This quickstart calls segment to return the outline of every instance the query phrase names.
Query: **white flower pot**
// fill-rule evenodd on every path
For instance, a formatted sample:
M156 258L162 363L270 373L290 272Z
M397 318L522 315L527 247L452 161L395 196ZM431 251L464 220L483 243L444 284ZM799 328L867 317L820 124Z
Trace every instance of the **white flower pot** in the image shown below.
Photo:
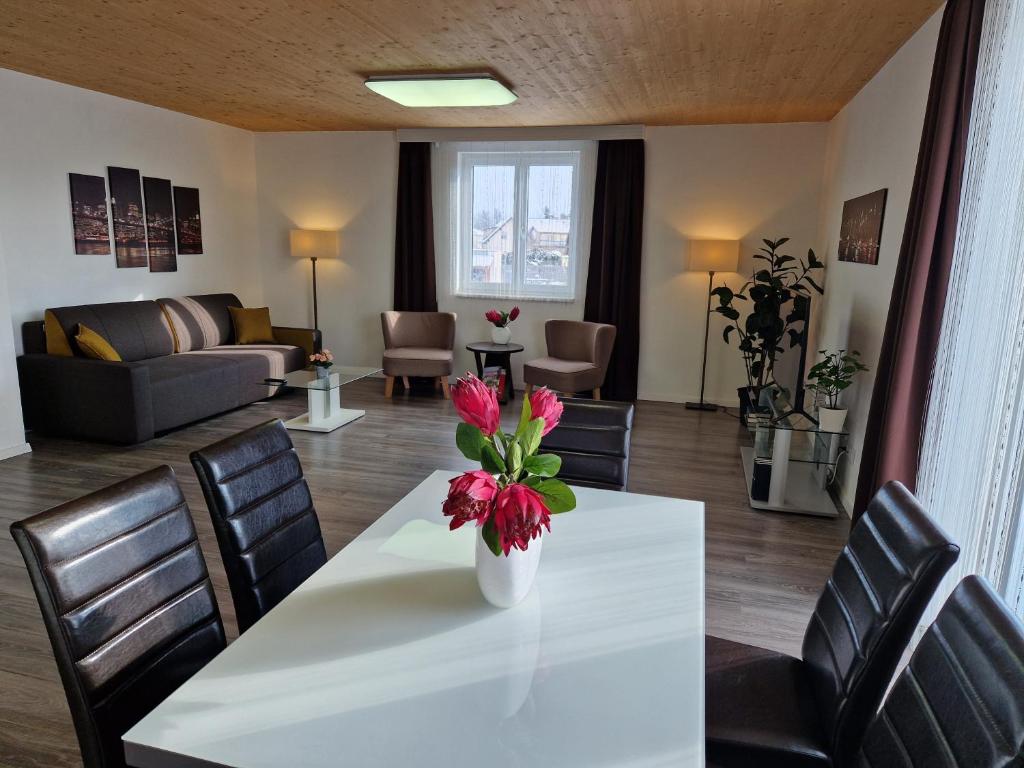
M819 407L818 414L819 430L823 432L842 432L847 417L848 409L835 409L823 407Z
M502 327L492 326L491 334L493 343L504 345L510 343L512 335L510 328L506 326Z
M514 549L510 550L508 556L501 554L495 556L484 541L481 530L476 537L476 571L478 584L483 595L488 602L499 608L509 608L518 604L527 596L534 582L540 560L543 537L531 540L525 552Z

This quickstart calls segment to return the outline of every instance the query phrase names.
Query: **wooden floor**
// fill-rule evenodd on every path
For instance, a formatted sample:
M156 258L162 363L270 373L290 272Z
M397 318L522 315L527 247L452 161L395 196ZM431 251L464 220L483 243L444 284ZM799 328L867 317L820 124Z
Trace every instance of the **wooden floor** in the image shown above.
M680 405L641 401L637 406L629 481L630 491L706 501L706 589L708 633L798 654L800 638L815 599L848 532L847 519L830 520L754 512L747 505L738 453L745 436L736 419L726 414L687 411ZM139 446L125 448L46 438L32 438L33 453L0 463L0 628L0 766L50 768L81 765L72 725L50 649L23 562L6 528L11 522L159 464L170 464L177 474L194 516L230 638L236 634L232 605L202 495L187 458L190 451L272 417L290 418L306 410L304 393L293 393L184 428ZM329 555L340 549L436 468L470 468L454 446L455 413L450 403L428 394L382 399L383 380L367 380L344 387L346 405L367 409L366 417L331 434L292 432L311 487ZM507 407L504 420L513 428L517 410L516 403Z

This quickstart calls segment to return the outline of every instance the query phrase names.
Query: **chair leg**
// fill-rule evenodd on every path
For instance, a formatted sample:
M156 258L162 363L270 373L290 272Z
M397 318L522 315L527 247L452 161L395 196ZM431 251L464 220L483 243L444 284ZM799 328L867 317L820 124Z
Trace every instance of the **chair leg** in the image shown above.
M406 395L411 391L410 381L408 376L402 376L402 380Z
M439 381L443 394L445 400L451 400L450 387L447 377L440 377Z
M384 396L387 398L392 398L393 393L395 378L394 376L385 376L385 385Z
M600 387L593 389L592 394L593 400L597 401L601 401L601 392Z

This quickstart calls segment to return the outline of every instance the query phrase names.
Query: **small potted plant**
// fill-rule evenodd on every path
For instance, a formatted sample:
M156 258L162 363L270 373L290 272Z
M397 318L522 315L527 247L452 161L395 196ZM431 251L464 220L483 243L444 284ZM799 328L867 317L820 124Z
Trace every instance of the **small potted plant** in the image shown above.
M856 373L869 370L859 359L860 355L858 351L847 352L844 348L834 352L818 350L824 357L821 361L811 368L807 376L809 388L823 396L824 402L818 407L818 420L820 430L826 432L842 432L847 415L848 409L838 407L839 394L849 387Z
M493 343L503 345L508 344L511 340L511 331L508 325L519 317L520 311L519 306L514 306L509 312L505 312L494 309L489 310L485 313L485 317L493 326L491 332Z
M333 355L329 349L324 349L309 356L309 361L312 365L318 378L327 378L330 374L330 369L333 364L334 359Z

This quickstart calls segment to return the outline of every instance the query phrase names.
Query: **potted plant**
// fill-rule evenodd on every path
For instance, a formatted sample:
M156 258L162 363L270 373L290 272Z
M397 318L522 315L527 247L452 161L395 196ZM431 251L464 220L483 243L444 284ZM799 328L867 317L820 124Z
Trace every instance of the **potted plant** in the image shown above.
M323 349L322 351L309 355L309 361L315 370L317 378L327 378L330 374L330 369L333 364L334 359L333 355L329 349Z
M844 348L834 352L818 350L824 357L821 361L811 368L807 375L808 387L824 397L824 403L818 406L818 420L820 430L826 432L842 432L847 415L848 409L838 407L839 394L850 386L855 375L859 372L868 370L867 366L863 365L858 351L847 352Z
M762 391L766 386L775 384L774 369L777 355L783 351L783 340L788 336L790 348L800 342L802 326L806 321L804 313L791 305L797 297L809 298L812 290L820 294L824 292L810 274L825 267L817 258L809 248L806 261L780 252L781 248L790 238L782 238L775 241L764 239L764 245L752 258L765 264L757 264L751 277L737 292L724 285L711 289L711 295L718 298L719 305L710 310L724 316L730 323L723 329L723 338L727 345L735 332L747 375L747 386L739 389L741 416L750 408L756 408ZM751 302L749 313L742 320L738 302Z
M490 603L499 607L510 607L520 602L529 592L539 564L543 530L550 531L550 515L571 511L577 501L570 487L555 477L561 466L561 458L554 454L538 454L541 438L558 425L563 406L554 393L545 388L537 389L524 402L518 426L513 434L505 434L500 427L500 412L495 391L470 373L451 386L452 402L462 421L456 429L456 444L465 457L481 463L482 469L465 473L451 480L448 495L442 506L443 515L451 518L449 526L452 531L467 523L474 523L479 530L476 546L476 573L481 592Z
M493 325L491 333L493 343L503 345L508 344L511 340L511 330L508 326L512 322L520 315L520 310L518 306L515 306L508 312L492 309L485 313L485 318Z

